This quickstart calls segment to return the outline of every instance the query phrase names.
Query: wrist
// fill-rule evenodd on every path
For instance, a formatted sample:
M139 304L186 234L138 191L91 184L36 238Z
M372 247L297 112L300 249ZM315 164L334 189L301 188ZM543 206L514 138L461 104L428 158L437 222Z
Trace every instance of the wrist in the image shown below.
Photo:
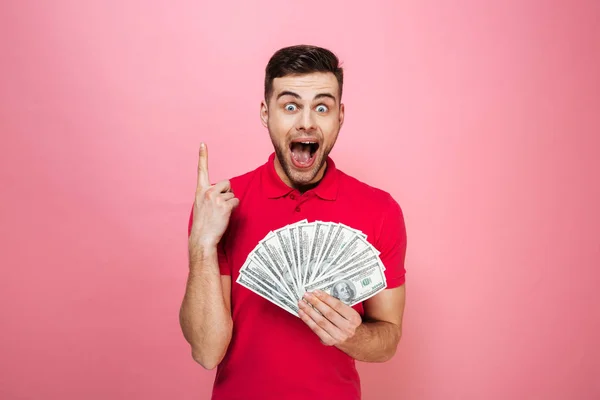
M217 243L207 242L205 243L195 243L194 245L190 245L189 248L190 268L199 263L204 264L213 260L216 260L217 256Z
M354 333L352 337L349 338L345 341L336 345L337 348L345 352L349 352L354 348L356 343L362 344L365 332L363 332L369 328L363 324L364 322L357 326Z
M188 244L190 248L207 249L217 248L216 247L220 241L221 237L212 235L204 234L192 231L188 239Z

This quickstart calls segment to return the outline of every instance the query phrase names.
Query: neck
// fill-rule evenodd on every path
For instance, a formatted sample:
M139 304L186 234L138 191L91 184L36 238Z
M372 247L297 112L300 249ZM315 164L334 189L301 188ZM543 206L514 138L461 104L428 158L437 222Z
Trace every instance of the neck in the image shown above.
M320 180L316 182L298 186L299 185L297 185L293 187L299 191L297 192L304 193L309 190L312 189L317 186L320 182Z

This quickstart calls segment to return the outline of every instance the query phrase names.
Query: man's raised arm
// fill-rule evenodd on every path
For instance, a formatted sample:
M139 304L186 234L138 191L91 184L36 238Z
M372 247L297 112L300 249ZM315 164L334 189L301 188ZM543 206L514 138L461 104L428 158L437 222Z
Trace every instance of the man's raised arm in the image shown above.
M205 144L201 144L199 154L198 179L192 215L192 224L188 241L189 261L189 271L185 294L180 309L180 324L185 338L190 345L193 358L206 369L213 369L222 361L230 342L232 331L231 304L230 305L231 280L230 276L221 276L218 263L217 246L229 223L229 219L233 210L240 203L231 191L230 181L223 181L211 186L208 174L208 152Z

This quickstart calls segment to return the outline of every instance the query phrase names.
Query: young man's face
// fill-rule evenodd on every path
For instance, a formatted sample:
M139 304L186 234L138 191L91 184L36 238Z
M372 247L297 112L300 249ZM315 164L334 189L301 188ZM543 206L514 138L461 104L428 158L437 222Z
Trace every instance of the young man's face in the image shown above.
M340 102L338 81L333 73L312 73L311 74L287 76L274 79L272 93L267 103L261 103L261 117L263 125L267 127L277 156L275 166L278 173L289 186L300 187L317 182L322 178L325 167L326 158L334 146L344 118L344 107Z

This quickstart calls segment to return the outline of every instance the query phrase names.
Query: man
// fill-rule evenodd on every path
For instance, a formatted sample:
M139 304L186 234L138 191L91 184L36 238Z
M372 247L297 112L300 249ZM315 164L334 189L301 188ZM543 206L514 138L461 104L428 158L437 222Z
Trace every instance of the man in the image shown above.
M343 72L335 55L327 49L310 46L293 46L276 51L266 67L264 99L261 103L260 117L269 134L275 150L264 165L243 175L211 185L208 174L208 154L206 145L200 145L197 190L188 228L189 240L189 276L180 314L180 323L195 360L208 370L218 367L213 390L213 399L359 399L362 392L354 361L385 362L394 355L401 336L405 297L404 260L406 248L406 233L401 209L388 193L365 184L340 171L329 156L344 120L344 106L342 102ZM252 250L269 232L302 219L339 222L365 233L369 242L378 250L385 269L387 288L363 302L351 307L332 296L319 292L307 293L299 303L299 318L276 306L236 282L241 267Z

